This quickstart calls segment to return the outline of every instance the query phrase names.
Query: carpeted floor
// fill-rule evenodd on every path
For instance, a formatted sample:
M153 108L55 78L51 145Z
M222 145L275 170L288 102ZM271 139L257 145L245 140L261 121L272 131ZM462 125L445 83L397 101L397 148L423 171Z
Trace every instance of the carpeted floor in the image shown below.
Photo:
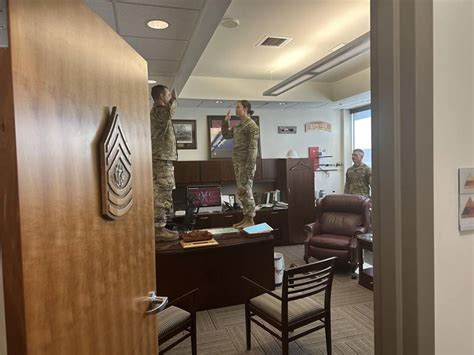
M355 354L368 355L374 353L373 329L373 295L371 291L359 286L357 280L352 280L349 271L338 271L333 282L332 301L332 328L333 354ZM244 305L228 307L199 312L197 316L198 348L198 354L208 355L213 354L225 355L230 354L281 354L280 342L258 326L252 324L252 350L247 352L245 346ZM290 344L290 354L326 354L325 338L324 329L301 338ZM304 264L302 245L275 248L275 252L281 252L285 257L285 266L289 266L292 262L298 265ZM189 339L171 350L168 354L191 354ZM317 294L316 299L322 303L322 297Z

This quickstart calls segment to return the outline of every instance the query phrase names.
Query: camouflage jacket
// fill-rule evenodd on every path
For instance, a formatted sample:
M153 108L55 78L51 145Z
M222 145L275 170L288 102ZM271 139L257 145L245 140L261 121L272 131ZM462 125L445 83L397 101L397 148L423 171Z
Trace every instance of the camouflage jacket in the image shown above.
M253 170L256 164L257 153L258 151L259 127L250 117L242 119L239 125L230 129L229 122L224 120L221 131L224 138L227 139L234 139L233 158L234 163L241 164Z
M176 100L171 104L164 106L154 105L150 113L151 126L152 154L153 160L169 160L173 161L177 160L177 150L175 132L172 122L172 118L175 113L177 105Z
M363 163L359 166L353 165L347 170L346 175L346 181L344 191L345 195L346 194L360 195L370 197L371 173L371 168Z

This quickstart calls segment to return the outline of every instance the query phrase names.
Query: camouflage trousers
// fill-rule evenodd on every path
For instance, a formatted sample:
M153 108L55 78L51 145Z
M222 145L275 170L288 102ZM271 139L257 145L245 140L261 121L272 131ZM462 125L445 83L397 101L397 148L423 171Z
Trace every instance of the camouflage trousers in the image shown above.
M164 227L166 224L166 215L172 211L173 204L172 193L173 189L175 189L174 166L172 161L160 160L155 160L153 163L154 198L155 216L155 226L160 227Z
M250 167L240 163L234 162L234 171L236 179L237 189L237 195L242 205L243 209L243 215L248 216L255 217L255 203L252 190L253 186L253 182L256 166Z

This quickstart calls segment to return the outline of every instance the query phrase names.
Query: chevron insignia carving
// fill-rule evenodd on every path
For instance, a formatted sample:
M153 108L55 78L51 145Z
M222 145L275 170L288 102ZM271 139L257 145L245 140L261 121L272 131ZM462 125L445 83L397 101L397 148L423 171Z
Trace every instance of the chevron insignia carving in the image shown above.
M115 220L123 216L129 211L133 204L132 163L130 146L124 133L118 112L117 107L113 107L112 112L108 120L108 124L102 139L100 147L101 167L102 205L102 214L106 217Z

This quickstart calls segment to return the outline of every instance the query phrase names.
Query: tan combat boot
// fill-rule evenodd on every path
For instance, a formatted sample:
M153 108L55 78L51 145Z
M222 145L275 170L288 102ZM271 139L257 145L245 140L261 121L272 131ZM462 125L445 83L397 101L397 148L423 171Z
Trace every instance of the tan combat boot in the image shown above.
M254 220L252 216L244 216L244 217L243 221L239 224L237 228L242 229L251 226L255 225Z
M155 227L155 239L158 241L174 241L179 239L179 234L164 227Z
M244 220L245 222L245 215L244 218L239 222L232 225L233 228L238 228L236 229L240 228L240 225L243 224Z

